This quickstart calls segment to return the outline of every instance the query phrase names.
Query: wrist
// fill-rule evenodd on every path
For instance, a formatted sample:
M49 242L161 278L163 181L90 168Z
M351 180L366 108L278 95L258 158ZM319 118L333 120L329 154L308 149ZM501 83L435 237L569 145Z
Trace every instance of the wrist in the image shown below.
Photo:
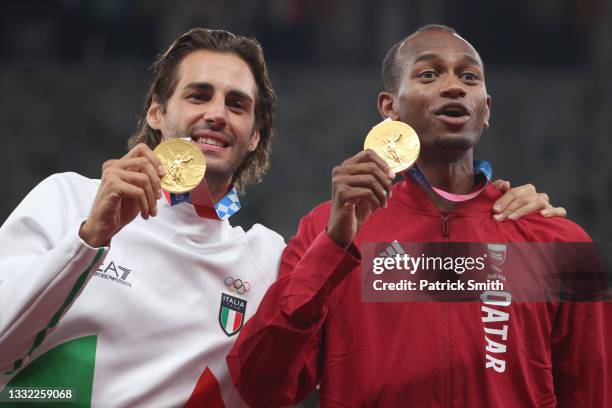
M86 219L81 225L79 229L79 237L88 245L94 248L109 246L110 242L110 237L107 237L102 234L101 231L97 231Z
M333 228L330 228L329 225L326 229L326 233L331 240L337 245L343 249L345 250L351 245L352 241L352 239L347 239L347 237L342 237L342 235L335 232Z

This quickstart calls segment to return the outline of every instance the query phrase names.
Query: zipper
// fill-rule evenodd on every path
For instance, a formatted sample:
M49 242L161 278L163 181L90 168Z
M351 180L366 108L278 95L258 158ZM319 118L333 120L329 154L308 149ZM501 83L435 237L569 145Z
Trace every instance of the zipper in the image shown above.
M444 391L444 401L443 406L446 408L450 408L452 405L452 361L450 341L450 311L448 302L444 302L443 307L443 343L444 351L443 349L444 357L444 380L445 384ZM450 241L450 214L442 215L441 232L442 236L446 241Z
M447 238L449 238L450 234L450 215L446 215L442 217L442 222L441 229L442 237Z
M443 309L443 322L444 352L445 361L444 374L445 378L444 397L444 407L449 408L452 406L452 375L450 341L450 325L449 306L448 302L444 302Z

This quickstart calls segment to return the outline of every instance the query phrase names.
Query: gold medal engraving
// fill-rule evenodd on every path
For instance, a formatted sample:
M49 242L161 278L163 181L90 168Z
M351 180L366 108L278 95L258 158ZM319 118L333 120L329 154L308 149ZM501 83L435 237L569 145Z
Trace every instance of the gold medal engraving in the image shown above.
M161 180L161 185L164 190L174 193L182 193L190 191L200 183L205 173L206 164L204 156L200 150L191 142L181 139L169 139L158 145L154 150L154 152L160 160L166 169L166 173Z
M404 123L399 121L385 121L372 128L368 134L364 143L364 149L372 149L382 158L387 162L393 172L396 173L403 171L411 167L416 161L418 157L420 149L420 143L417 134L411 127Z

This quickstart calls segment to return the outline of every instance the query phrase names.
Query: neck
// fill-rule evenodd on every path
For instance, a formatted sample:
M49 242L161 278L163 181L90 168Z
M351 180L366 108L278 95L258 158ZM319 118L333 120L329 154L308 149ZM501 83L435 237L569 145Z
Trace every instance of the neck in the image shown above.
M465 151L458 155L454 154L449 156L442 154L438 151L429 151L424 149L421 152L417 163L420 169L430 184L435 187L454 194L467 194L471 192L475 185L473 163L473 150L471 149ZM434 192L426 189L426 193L439 210L446 212L450 211L456 204L446 200L439 196Z
M210 192L211 198L214 204L218 203L228 192L230 188L231 184L231 179L222 179L211 174L210 176L207 172L206 176L205 176L209 192Z

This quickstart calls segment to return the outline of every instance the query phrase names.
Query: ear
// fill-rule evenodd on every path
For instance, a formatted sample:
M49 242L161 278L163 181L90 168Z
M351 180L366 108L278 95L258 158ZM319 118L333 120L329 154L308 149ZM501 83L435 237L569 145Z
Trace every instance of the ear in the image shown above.
M395 107L395 97L391 92L383 91L378 96L378 109L380 113L383 118L389 118L392 120L399 120L399 114Z
M488 130L489 126L490 115L491 111L492 99L490 95L487 95L486 107L485 116L484 114L483 128Z
M248 148L250 152L254 151L257 147L260 139L260 133L259 129L255 129L252 134L250 139Z
M147 111L146 119L149 126L154 129L161 130L162 118L163 120L162 106L154 99L153 99L149 108Z

